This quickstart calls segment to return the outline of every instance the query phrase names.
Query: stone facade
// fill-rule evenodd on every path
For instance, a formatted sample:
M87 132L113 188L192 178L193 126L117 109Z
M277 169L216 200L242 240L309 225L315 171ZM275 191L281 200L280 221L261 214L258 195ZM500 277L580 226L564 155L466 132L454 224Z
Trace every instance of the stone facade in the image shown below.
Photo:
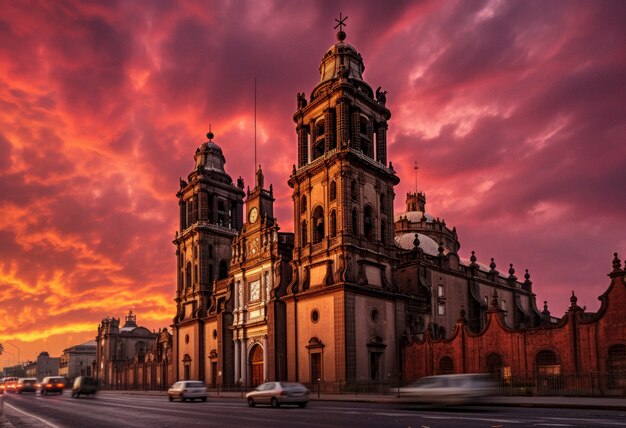
M60 358L59 375L64 376L71 383L77 376L93 376L96 363L96 341L89 341L87 342L73 346L64 350Z
M577 305L577 300L573 291L570 300L570 306L564 317L555 324L534 328L517 329L512 326L500 304L501 298L494 289L485 326L479 333L471 332L465 317L461 315L449 338L435 338L427 333L423 339L412 342L405 347L405 374L408 380L432 374L481 372L493 374L502 384L518 391L522 388L529 393L558 393L608 395L626 395L626 272L620 268L620 262L616 253L613 263L613 271L609 274L611 282L606 292L600 297L601 307L597 313L589 313Z

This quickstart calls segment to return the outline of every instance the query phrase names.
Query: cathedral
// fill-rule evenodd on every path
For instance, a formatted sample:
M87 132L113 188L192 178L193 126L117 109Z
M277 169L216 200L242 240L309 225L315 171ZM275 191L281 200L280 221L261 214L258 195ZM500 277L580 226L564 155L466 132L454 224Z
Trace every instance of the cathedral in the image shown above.
M266 186L261 165L257 168L253 189L246 188L241 177L234 182L225 169L226 159L212 132L194 154L194 167L177 191L181 225L174 238L177 261L176 314L173 321L174 379L202 379L209 385L253 387L268 379L341 386L363 381L380 382L405 371L404 346L415 340L447 338L462 317L470 333L484 330L494 298L512 329L534 328L555 323L546 307L538 311L528 270L520 281L512 264L501 273L492 258L489 264L479 263L474 252L469 260L459 258L460 243L455 229L426 211L426 195L421 192L406 194L406 211L394 214L395 186L400 183L387 150L387 134L391 113L386 104L386 91L375 89L363 78L364 60L357 50L345 41L346 32L339 30L336 43L325 52L320 63L320 79L309 94L297 94L297 108L293 116L296 134L297 158L287 182L292 190L294 233L281 232L272 208L276 196L271 185Z

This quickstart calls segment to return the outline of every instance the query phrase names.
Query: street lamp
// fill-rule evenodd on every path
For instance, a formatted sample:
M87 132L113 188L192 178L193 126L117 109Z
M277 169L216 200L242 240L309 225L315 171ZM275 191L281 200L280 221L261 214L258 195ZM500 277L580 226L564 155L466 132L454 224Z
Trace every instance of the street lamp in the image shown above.
M17 363L19 364L21 360L20 357L20 348L17 346L9 342L6 342L5 340L4 344L6 344L10 345L16 349L18 353L18 359Z

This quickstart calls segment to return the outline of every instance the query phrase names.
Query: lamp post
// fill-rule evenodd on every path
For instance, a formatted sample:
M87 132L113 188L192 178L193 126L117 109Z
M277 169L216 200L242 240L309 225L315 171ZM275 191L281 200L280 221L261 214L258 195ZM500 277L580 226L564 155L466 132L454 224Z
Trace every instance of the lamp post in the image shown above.
M20 364L21 359L20 358L20 348L17 346L9 342L6 342L5 340L4 344L7 344L13 347L17 350L17 364Z

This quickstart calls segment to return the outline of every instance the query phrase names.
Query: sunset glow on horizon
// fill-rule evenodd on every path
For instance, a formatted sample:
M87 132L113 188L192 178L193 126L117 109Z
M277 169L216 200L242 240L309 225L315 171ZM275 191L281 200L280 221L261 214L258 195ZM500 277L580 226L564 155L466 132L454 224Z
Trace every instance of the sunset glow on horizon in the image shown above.
M241 175L247 187L254 181L254 82L256 78L257 162L262 165L267 188L272 183L275 197L274 211L282 231L293 231L293 193L286 183L296 161L297 141L293 119L298 92L309 94L319 81L319 60L335 40L334 20L341 12L348 16L346 40L363 55L365 80L375 89L382 85L392 117L389 122L389 159L402 182L396 187L395 213L405 211L405 194L417 190L426 192L426 212L457 228L464 259L475 249L480 264L494 256L498 271L507 273L511 262L519 279L529 269L539 309L547 299L552 315L560 317L567 309L572 289L589 312L598 310L598 297L608 286L613 252L626 257L626 2L608 1L0 1L0 340L19 347L19 360L33 360L42 350L58 357L64 349L96 338L98 324L107 317L121 318L132 308L139 325L151 329L169 327L177 309L175 248L172 242L180 221L176 195L180 177L186 180L192 169L195 150L204 142L210 125L226 158L225 171L235 180ZM0 367L12 365L18 358L18 348L5 347Z

